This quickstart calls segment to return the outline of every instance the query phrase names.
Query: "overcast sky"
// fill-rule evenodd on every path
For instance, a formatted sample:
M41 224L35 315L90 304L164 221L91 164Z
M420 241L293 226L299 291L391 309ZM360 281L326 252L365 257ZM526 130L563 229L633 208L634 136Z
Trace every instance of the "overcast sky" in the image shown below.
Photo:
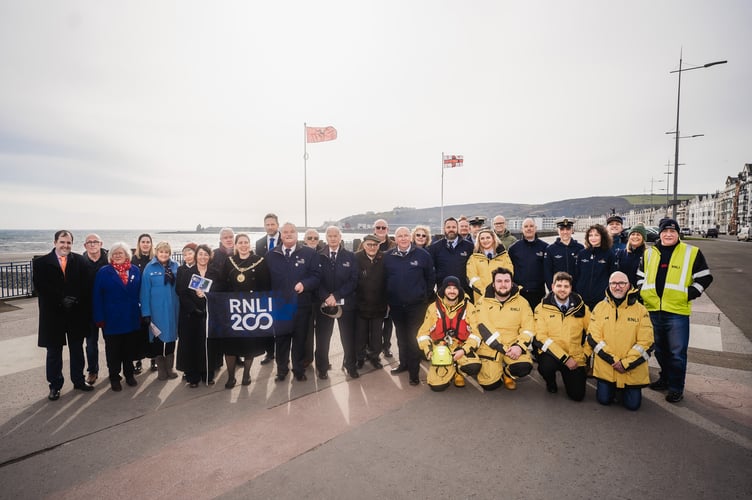
M357 213L388 210L396 206L428 207L441 205L441 152L465 155L465 167L445 171L444 205L493 201L536 203L588 196L650 193L651 178L665 179L666 164L673 161L676 112L677 70L682 47L685 67L726 59L728 64L682 73L681 135L706 134L700 138L680 140L680 192L714 192L752 160L752 1L450 1L428 0L237 2L83 1L0 1L0 228L190 228L201 225L257 225L267 211L304 225L303 124L337 127L338 140L308 145L308 225ZM657 195L666 182L653 185Z

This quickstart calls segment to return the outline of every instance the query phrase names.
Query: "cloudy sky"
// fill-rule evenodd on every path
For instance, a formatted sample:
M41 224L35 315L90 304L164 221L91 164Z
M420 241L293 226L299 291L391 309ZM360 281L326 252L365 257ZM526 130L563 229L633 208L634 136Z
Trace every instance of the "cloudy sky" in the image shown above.
M752 1L463 1L423 0L250 2L246 1L72 1L0 0L0 228L192 228L196 225L260 225L264 212L275 211L284 219L304 225L303 124L337 127L337 141L307 145L308 225L362 212L388 210L396 206L430 207L441 204L441 151L465 155L465 167L445 171L444 204L493 201L535 203L593 195L641 194L650 191L651 179L665 179L666 164L673 161L676 109L678 56L683 49L684 68L727 59L728 64L682 73L681 135L706 134L699 138L680 140L680 192L713 192L752 159L752 38Z

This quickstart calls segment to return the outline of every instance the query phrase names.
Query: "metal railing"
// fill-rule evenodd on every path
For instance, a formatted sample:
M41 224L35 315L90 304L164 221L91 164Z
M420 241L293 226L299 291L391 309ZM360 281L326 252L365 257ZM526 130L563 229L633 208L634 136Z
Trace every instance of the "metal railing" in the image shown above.
M33 291L32 278L32 267L31 260L27 262L18 262L0 263L0 299L24 297L30 297Z

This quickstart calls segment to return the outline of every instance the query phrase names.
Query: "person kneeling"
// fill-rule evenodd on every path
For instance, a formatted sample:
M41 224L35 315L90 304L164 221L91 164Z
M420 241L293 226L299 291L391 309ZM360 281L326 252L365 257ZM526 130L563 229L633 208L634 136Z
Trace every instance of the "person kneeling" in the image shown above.
M419 347L431 364L427 379L428 386L434 391L443 391L453 382L456 387L465 387L465 375L477 376L481 367L480 359L474 354L481 341L480 337L474 333L475 325L475 309L464 294L458 278L454 276L446 276L437 292L438 297L432 305L428 307L424 321L417 334L417 339Z
M597 379L596 398L600 404L608 405L619 399L626 408L633 411L639 409L641 402L641 388L649 384L649 371L647 362L653 349L653 328L648 311L638 300L639 290L631 288L626 274L618 271L611 274L606 293L606 299L598 303L594 309L588 330L586 354L590 351L595 355L593 376Z
M479 329L483 342L476 353L481 360L481 370L478 375L478 382L486 390L495 390L503 384L509 390L516 390L515 379L528 375L532 369L532 359L528 349L534 337L534 320L533 313L526 299L520 295L521 288L513 282L513 272L505 268L498 268L492 272L492 282L477 306Z

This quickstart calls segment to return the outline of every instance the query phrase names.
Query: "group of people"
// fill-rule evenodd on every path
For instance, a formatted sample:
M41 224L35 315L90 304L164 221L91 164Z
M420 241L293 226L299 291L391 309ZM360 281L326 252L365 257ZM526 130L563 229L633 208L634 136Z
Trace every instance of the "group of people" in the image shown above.
M328 350L336 319L343 349L342 370L353 380L366 362L382 369L381 356L391 357L392 327L398 343L399 364L390 370L393 375L407 374L409 385L418 385L421 359L429 360L427 383L435 391L464 386L468 375L486 390L516 389L516 380L529 374L536 363L550 393L558 392L557 373L561 376L568 397L582 401L589 367L597 381L596 400L604 405L617 401L633 411L640 407L642 387L668 391L666 400L677 403L683 397L691 304L713 280L699 249L679 241L679 225L671 218L660 222L660 242L646 248L644 226L637 224L623 236L622 221L617 215L587 229L584 246L572 238L573 220L558 220L559 237L549 245L538 238L534 219L524 220L521 239L517 242L500 214L489 228L482 217L445 219L441 236L433 237L428 226L398 227L390 237L387 221L378 219L355 252L345 248L339 227L327 227L323 242L317 230L307 229L301 241L294 223L281 224L273 212L263 219L267 234L253 245L248 235L223 228L217 249L190 243L183 248L183 265L172 260L172 250L166 241L153 246L150 235L140 235L134 255L125 243L114 243L106 253L97 234L87 235L82 256L71 252L73 237L69 231L57 231L53 252L34 261L34 282L39 298L39 345L47 348L47 376L51 400L59 399L62 382L62 347L67 341L70 352L70 377L76 390L90 391L98 376L97 332L103 333L111 390L121 391L121 371L128 386L135 386L142 359L149 358L160 380L176 378L175 361L190 387L213 382L224 361L227 368L226 388L235 387L237 366L243 367L241 384L251 384L250 370L254 357L262 357L261 364L276 362L276 381L283 382L291 370L296 381L306 382L308 366L324 381L331 369ZM206 338L206 293L189 285L194 274L212 280L211 292L276 291L294 295L297 306L289 327L269 337ZM659 379L650 384L647 361L653 349L661 368ZM84 339L87 343L88 375L84 377Z

